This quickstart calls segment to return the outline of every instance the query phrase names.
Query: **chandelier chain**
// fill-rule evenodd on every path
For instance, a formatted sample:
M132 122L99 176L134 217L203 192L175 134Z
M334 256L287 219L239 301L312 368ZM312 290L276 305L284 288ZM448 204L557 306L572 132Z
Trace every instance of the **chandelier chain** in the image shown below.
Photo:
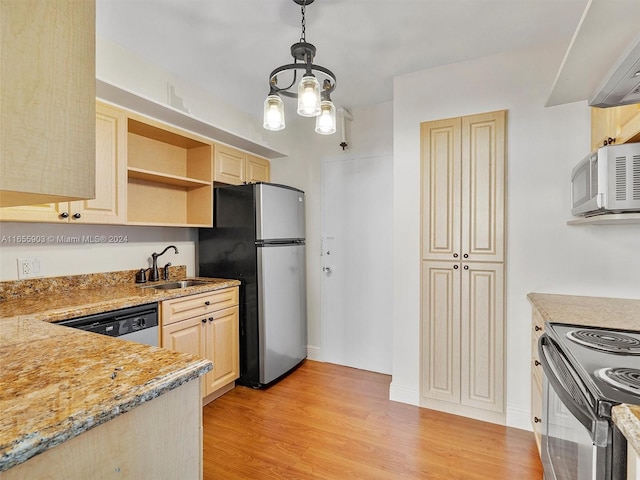
M306 4L306 0L304 0L301 7L302 21L301 23L302 27L300 42L306 42L306 20L305 16Z

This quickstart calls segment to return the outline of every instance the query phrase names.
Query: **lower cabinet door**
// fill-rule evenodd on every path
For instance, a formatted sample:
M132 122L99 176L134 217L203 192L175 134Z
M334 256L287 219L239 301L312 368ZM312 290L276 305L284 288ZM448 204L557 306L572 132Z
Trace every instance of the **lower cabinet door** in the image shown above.
M239 311L237 306L215 312L208 318L206 331L205 356L213 361L213 370L204 376L205 385L204 394L208 395L236 380L239 376Z
M205 351L205 347L207 318L198 316L168 325L162 327L162 347L174 351L192 354L197 356L206 358Z

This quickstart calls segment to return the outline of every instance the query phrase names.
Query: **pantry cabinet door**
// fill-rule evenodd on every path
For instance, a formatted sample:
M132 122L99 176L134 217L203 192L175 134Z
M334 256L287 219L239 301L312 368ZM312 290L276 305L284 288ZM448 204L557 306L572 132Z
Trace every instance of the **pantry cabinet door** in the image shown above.
M430 260L453 260L460 257L460 172L461 162L460 150L461 146L460 137L461 122L459 118L421 123L422 189L422 210L423 214L422 231L422 258Z
M423 300L422 317L422 366L422 397L458 403L460 396L460 264L454 262L424 261L422 265L422 296Z
M462 261L479 261L500 262L504 261L505 171L505 133L506 111L499 111L462 118L462 253Z

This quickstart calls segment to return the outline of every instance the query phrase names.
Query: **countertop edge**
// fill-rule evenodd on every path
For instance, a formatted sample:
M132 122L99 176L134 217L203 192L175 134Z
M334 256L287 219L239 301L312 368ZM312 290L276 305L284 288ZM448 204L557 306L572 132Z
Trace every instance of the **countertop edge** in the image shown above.
M640 455L640 418L638 418L638 414L640 414L640 407L623 404L612 407L612 418L615 424L623 434L630 446L632 446L638 455ZM637 409L637 413L634 413L633 409Z
M135 389L130 396L123 397L94 414L75 419L71 417L55 425L51 434L42 434L32 433L13 441L14 448L8 448L0 459L0 472L6 471L15 466L23 463L31 458L71 439L120 415L128 412L135 408L209 372L213 367L210 360L200 359L193 363L170 374L157 378L150 382Z

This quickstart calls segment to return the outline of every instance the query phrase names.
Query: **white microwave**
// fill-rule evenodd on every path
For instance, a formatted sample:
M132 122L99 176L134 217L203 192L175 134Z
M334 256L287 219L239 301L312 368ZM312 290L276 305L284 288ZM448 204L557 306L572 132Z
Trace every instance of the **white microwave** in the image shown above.
M625 144L604 146L586 157L573 168L571 178L571 213L576 216L587 216L605 213L616 213L636 211L640 212L640 143L629 143Z

